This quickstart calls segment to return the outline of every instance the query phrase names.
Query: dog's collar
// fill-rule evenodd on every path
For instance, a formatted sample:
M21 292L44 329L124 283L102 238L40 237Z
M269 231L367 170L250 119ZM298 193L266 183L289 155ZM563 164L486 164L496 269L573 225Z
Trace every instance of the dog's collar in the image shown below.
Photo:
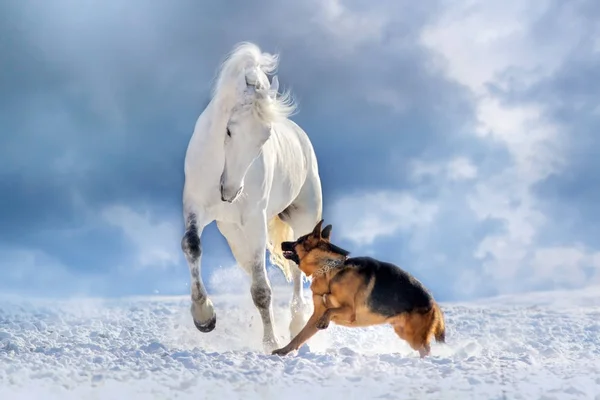
M320 268L315 271L312 275L315 277L324 275L333 270L337 269L344 264L347 258L347 257L343 259L327 259Z

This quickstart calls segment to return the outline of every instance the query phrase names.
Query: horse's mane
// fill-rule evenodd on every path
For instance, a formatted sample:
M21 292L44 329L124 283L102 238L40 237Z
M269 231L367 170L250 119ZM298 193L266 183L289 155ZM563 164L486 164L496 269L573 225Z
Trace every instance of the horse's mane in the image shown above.
M257 45L249 42L241 42L234 47L221 64L217 72L215 82L212 89L212 97L224 99L233 103L239 102L238 83L241 75L245 74L246 67L258 67L267 77L275 72L279 63L279 55L262 52ZM265 123L269 123L288 118L297 108L288 90L280 94L274 93L274 98L269 95L268 81L265 89L256 89L252 109L256 117Z

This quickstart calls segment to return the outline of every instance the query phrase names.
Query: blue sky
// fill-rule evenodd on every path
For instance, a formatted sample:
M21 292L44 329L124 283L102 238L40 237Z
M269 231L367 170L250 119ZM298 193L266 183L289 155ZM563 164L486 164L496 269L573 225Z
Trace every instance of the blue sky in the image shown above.
M324 195L324 219L334 225L333 239L356 254L369 254L398 263L421 279L440 300L456 300L521 291L574 288L600 283L600 140L600 26L600 4L595 1L489 1L483 2L341 1L337 0L228 2L188 1L171 2L58 0L51 2L0 2L0 130L0 291L48 296L153 294L186 294L189 272L180 250L183 156L196 119L207 103L212 78L222 57L239 41L254 41L264 50L281 53L280 86L291 89L300 107L294 118L309 134L319 158ZM224 240L212 225L204 233L203 277L213 291L234 262Z

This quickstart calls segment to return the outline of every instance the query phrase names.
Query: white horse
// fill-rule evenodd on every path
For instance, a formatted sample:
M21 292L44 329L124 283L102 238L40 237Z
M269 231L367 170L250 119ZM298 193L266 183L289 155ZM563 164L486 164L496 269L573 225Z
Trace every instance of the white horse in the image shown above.
M322 192L316 157L311 143L305 132L288 118L296 107L287 94L278 95L278 79L275 75L270 84L267 75L273 73L278 65L278 54L263 53L255 44L245 42L237 45L225 60L219 69L210 102L198 118L186 152L183 203L185 233L182 239L182 248L189 266L191 277L191 312L196 328L202 332L210 332L216 327L216 314L201 277L201 234L206 225L214 221L226 239L237 262L251 277L251 295L263 321L263 346L267 353L280 346L274 333L271 287L266 270L265 251L269 250L272 263L280 268L287 280L293 279L292 316L289 328L292 339L305 324L305 311L307 303L303 298L302 273L296 265L283 258L280 245L282 241L293 240L312 229L322 216Z

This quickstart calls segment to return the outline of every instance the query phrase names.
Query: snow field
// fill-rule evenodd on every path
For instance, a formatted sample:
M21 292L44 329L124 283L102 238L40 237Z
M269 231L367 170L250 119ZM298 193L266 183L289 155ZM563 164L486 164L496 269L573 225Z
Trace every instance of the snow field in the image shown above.
M410 399L600 399L600 287L572 292L556 292L494 298L470 303L441 304L446 317L447 345L432 344L432 357L422 360L386 326L352 329L331 325L328 330L317 333L300 352L283 358L262 354L260 319L248 293L212 295L218 318L216 330L208 334L198 332L191 321L188 296L114 299L79 299L65 300L4 298L0 300L0 399L120 399L145 398L168 399ZM274 303L276 326L282 346L288 339L290 287L276 287Z

